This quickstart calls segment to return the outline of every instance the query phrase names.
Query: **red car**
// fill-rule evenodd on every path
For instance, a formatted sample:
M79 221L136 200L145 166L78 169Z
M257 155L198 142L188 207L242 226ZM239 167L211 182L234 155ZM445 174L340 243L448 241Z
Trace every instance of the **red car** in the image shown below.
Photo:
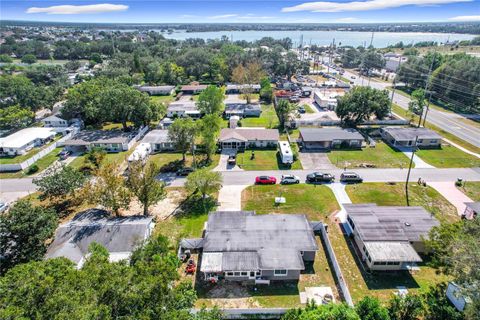
M258 184L276 184L276 179L275 177L267 176L257 176L255 180L255 183Z

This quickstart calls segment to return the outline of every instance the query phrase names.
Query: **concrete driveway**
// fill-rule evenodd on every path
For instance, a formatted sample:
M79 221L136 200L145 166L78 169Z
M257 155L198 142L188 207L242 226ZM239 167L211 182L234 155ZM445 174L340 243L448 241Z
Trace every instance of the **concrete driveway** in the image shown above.
M223 149L221 155L220 154L219 164L212 170L215 171L242 171L244 170L237 166L239 165L229 165L228 163L228 159L230 155L238 153L233 149Z
M299 152L299 158L301 163L304 170L325 169L337 169L329 160L326 152Z
M216 210L223 211L241 211L241 196L242 192L248 185L230 185L228 186L223 186L220 191L218 196L219 208Z

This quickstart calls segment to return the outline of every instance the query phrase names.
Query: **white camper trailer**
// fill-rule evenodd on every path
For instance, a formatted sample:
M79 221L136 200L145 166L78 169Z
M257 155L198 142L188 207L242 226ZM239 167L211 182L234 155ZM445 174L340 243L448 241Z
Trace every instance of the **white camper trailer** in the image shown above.
M151 145L148 143L140 143L135 149L132 154L128 157L128 161L129 163L140 160L145 161L151 152Z
M284 164L292 164L294 160L293 158L293 154L290 146L288 142L286 141L278 141L279 145L282 162Z

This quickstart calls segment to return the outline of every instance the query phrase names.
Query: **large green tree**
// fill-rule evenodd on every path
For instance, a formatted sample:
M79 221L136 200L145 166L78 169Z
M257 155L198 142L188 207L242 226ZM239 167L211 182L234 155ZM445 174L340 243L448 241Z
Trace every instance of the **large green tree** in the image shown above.
M70 166L58 166L47 169L45 173L41 177L33 179L33 183L37 185L38 189L44 197L56 197L63 198L67 196L72 195L74 191L82 187L86 180L86 176L81 172Z
M181 118L176 120L168 129L168 136L174 145L176 150L182 152L182 156L184 163L186 159L186 154L189 150L193 148L195 137L197 133L197 127L194 121L190 118Z
M205 200L207 196L219 191L222 186L223 180L222 176L219 172L211 171L206 168L202 169L199 169L192 173L187 176L187 180L185 184L185 188L192 193L199 193L202 197L203 200Z
M46 250L46 240L52 237L57 225L57 213L53 210L33 205L29 201L21 200L14 205L8 212L0 215L0 273L4 273L7 270L18 264L27 262L31 260L41 260ZM0 290L0 296L7 292Z
M207 162L210 162L212 157L215 153L217 148L217 141L219 134L221 126L221 118L217 115L212 114L204 116L200 121L199 124L199 132L202 139L202 143L204 147L207 158Z
M361 320L390 320L389 314L387 309L381 305L379 299L367 296L366 296L355 305L355 310Z
M23 128L33 122L34 117L34 113L28 109L20 107L19 105L15 105L0 109L0 128L3 129L14 129L12 128L18 129Z
M290 103L288 100L284 99L280 99L275 107L277 115L279 119L280 127L283 128L285 127L287 121L289 121L295 117L295 113L298 107L296 104Z
M377 119L381 119L388 115L390 108L390 102L388 90L379 90L369 87L356 87L342 97L338 99L338 104L336 110L336 112L341 121L348 125L356 125L369 119L374 115Z
M225 98L224 90L223 88L219 88L214 85L209 85L204 91L200 93L197 104L198 110L207 115L220 115L224 110L224 106L223 102Z

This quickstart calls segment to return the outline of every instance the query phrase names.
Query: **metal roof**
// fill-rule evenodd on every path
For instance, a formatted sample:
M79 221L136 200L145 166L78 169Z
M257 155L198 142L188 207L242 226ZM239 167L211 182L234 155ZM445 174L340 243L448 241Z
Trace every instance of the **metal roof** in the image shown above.
M348 217L355 223L355 229L359 234L363 241L420 241L422 237L428 236L428 233L433 226L439 225L438 221L422 207L390 206L378 206L375 204L344 204Z
M252 265L255 257L253 253L258 254L258 266L262 269L285 269L300 270L304 268L300 251L317 251L318 247L310 224L304 215L281 214L269 215L257 215L251 211L229 211L227 212L214 212L209 214L203 245L203 252L211 252L236 253L225 257L223 263L232 266L241 263ZM237 262L241 257L248 258L248 262ZM225 267L224 270L232 270Z
M31 128L26 128L18 131L6 137L0 138L0 147L7 148L20 148L28 144L37 139L45 139L53 137L56 135L54 128L43 128L33 127Z
M480 202L466 202L465 205L469 208L473 210L475 212L480 213Z
M391 262L395 261L400 262L421 262L422 260L413 247L407 242L374 241L369 241L364 243L365 246L372 260L376 262L386 262L390 261Z
M429 129L420 127L421 128L407 127L387 127L380 129L389 134L397 141L409 141L414 140L418 135L418 139L443 139L440 135L434 131Z
M299 130L303 141L308 142L328 141L339 140L364 140L363 136L356 130L351 128L329 127L323 128L300 128Z

